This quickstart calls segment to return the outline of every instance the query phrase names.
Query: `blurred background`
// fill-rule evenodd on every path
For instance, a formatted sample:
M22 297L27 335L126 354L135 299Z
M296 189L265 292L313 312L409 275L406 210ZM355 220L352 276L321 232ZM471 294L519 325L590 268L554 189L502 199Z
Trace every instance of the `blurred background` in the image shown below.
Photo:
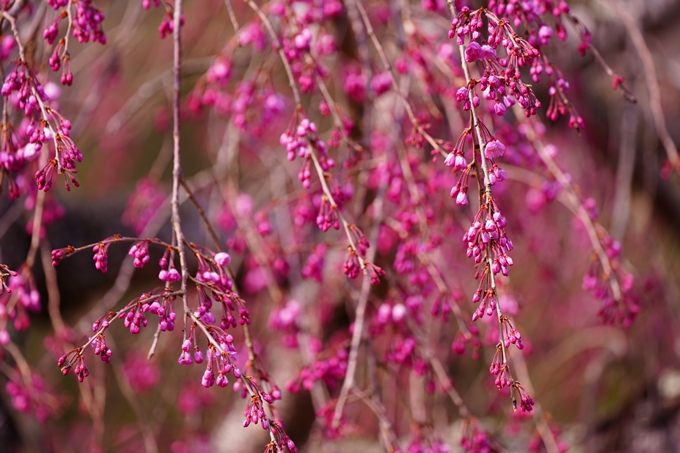
M673 143L680 143L680 70L679 1L570 1L571 12L592 34L592 43L638 102L628 102L590 51L579 56L577 30L568 23L565 43L555 39L543 50L571 85L567 95L586 124L581 133L568 129L568 119L545 120L545 107L538 115L545 128L543 140L559 150L554 160L569 174L581 199L594 198L600 223L621 246L621 266L635 277L633 294L641 312L630 328L602 325L597 313L601 304L580 287L591 263L592 248L584 229L560 197L546 200L543 183L554 184L544 167L529 158L507 159L510 178L496 193L507 219L515 264L500 289L526 345L515 369L526 368L542 419L573 452L676 452L680 443L680 239L680 186L659 136L658 108ZM183 173L233 259L232 268L251 312L253 337L266 369L281 388L297 378L310 356L290 345L290 335L308 334L317 360L347 349L361 280L349 281L340 271L347 252L342 232L321 233L314 223L319 208L318 179L307 192L296 178L301 162L288 162L278 137L291 126L295 106L283 68L260 21L244 1L231 2L240 29L237 37L224 1L204 0L185 4L182 124ZM77 172L81 187L65 193L59 182L49 194L56 213L46 229L51 248L89 245L117 233L128 236L147 234L171 241L166 200L170 192L172 38L160 39L158 29L167 12L163 5L144 10L140 1L100 1L108 44L71 44L73 87L60 87L59 111L73 123L72 135L85 157ZM145 360L155 332L155 320L137 336L114 324L106 338L114 353L110 366L89 355L90 376L83 385L58 373L54 335L45 301L41 312L31 314L31 329L9 332L54 399L44 422L17 410L5 391L0 416L0 451L23 452L137 451L204 452L262 452L268 439L259 427L242 428L244 403L235 391L200 386L202 366L178 366L182 329L162 336L153 359ZM379 173L392 156L405 156L426 199L429 233L439 238L436 263L467 319L474 309L471 298L478 284L460 239L476 212L456 206L447 195L456 178L426 150L403 145L412 128L394 92L377 93L368 82L385 69L367 36L357 36L345 3L336 12L314 25L313 51L327 71L328 90L353 128L350 137L365 150L357 154L343 145L329 151L338 164L331 172L344 196L343 212L368 235L375 225ZM387 271L386 281L371 291L368 310L384 408L405 451L413 438L432 432L458 452L463 420L441 391L422 392L433 379L431 370L420 377L404 364L390 363L389 353L406 335L398 329L381 330L373 325L381 304L395 305L410 297L422 296L425 335L472 413L508 451L546 451L530 418L512 414L507 395L496 390L488 370L496 342L488 323L477 321L482 348L460 356L451 351L458 335L458 324L429 315L437 296L395 269L400 243L422 240L422 235L403 230L409 188L389 184L375 262ZM452 98L461 76L452 65L455 80L436 67L434 57L446 42L450 19L447 10L426 11L420 1L363 1L388 58L406 67L398 72L402 88L433 136L454 143L464 126L461 106ZM157 285L155 264L164 250L152 248L150 265L140 271L123 264L128 246L116 243L110 247L109 273L97 272L87 250L56 266L63 321L74 329L73 343L84 344L92 322L112 307L118 308ZM302 451L380 451L378 421L356 398L344 409L350 426L343 440L325 441L317 401L305 391L286 392L278 405L288 433ZM5 195L0 204L0 261L15 270L22 264L31 241L26 229L31 217L22 198L11 203ZM323 140L331 139L335 125L320 113L319 91L303 94L303 104ZM189 202L182 205L188 240L210 246L210 238ZM303 312L293 331L272 327L270 319L295 299ZM320 282L301 276L319 243L327 247ZM318 0L292 5L296 15L336 3ZM337 398L342 379L323 379L326 399ZM28 21L42 10L47 26L55 13L32 5L19 20ZM279 29L286 30L272 3L258 3ZM224 84L209 81L220 61L230 68ZM351 74L365 75L365 96L352 92ZM40 263L34 274L43 301L49 299ZM550 101L545 80L533 87L544 106ZM51 51L38 39L35 61L47 60ZM512 117L494 129L518 127ZM40 80L59 80L44 67ZM413 408L414 391L426 413ZM361 370L358 380L368 382L370 373ZM391 179L399 179L400 169L389 169ZM640 52L638 32L648 50ZM427 64L418 66L418 51Z

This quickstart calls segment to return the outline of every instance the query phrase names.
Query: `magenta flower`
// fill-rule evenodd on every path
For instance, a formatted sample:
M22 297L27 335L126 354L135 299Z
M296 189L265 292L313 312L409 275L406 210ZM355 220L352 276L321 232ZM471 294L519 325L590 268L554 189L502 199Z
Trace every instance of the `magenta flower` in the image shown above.
M371 86L378 96L386 92L390 89L392 85L392 81L389 72L385 71L374 76L371 82Z
M548 45L550 38L552 37L553 31L551 27L547 25L542 25L544 26L541 26L538 32L539 41L542 46Z
M215 261L219 266L224 267L228 266L230 264L231 260L231 259L230 255L224 252L219 252L221 253L217 253L214 257Z
M465 59L469 64L479 59L482 59L483 54L482 47L478 43L473 41L468 44L465 50Z
M485 145L484 150L484 154L487 159L494 159L503 155L505 151L506 147L500 141L496 140L492 140Z

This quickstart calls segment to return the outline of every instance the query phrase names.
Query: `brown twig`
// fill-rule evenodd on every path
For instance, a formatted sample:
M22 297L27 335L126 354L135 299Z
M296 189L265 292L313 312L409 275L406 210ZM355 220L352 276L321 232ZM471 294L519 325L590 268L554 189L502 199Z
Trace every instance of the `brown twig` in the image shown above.
M661 91L659 86L658 77L652 54L635 19L628 10L615 3L611 0L601 0L625 25L631 40L641 60L643 67L643 71L649 95L649 105L658 135L666 151L669 163L678 172L680 172L680 157L676 145L671 136L666 125L666 121L661 102Z
M111 364L118 387L134 413L139 430L142 437L146 453L158 453L159 450L153 430L148 418L144 413L144 409L141 404L138 396L130 384L127 377L124 374L120 364L116 361ZM115 343L111 337L108 341L115 347Z
M334 428L338 428L342 415L344 406L350 391L354 386L354 382L358 359L359 351L359 346L364 339L364 329L366 309L371 287L370 279L366 278L363 281L355 312L354 324L348 360L347 369L339 397L336 404L333 417L332 424ZM370 235L369 244L376 244L380 228L383 219L384 203L384 197L387 180L383 179L375 199L375 212L376 214ZM372 263L375 258L377 248L375 246L368 249L367 260Z
M417 118L413 109L405 95L401 91L393 68L380 41L374 31L367 13L361 1L353 0L349 0L350 4L357 9L366 29L367 33L378 53L385 69L389 74L393 89L397 93L414 128L430 145L442 155L446 154L439 144L426 130Z

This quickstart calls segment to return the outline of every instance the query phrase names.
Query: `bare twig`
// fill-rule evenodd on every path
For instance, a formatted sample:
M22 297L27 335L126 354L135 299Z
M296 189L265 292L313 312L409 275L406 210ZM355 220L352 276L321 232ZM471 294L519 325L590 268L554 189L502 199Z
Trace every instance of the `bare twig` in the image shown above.
M398 95L415 130L436 150L443 155L447 154L440 145L426 130L416 116L408 100L401 90L398 83L394 69L391 64L380 41L374 31L367 13L361 1L354 0L350 0L352 5L357 9L361 17L367 32L382 61L385 70L389 73L391 82L394 90Z
M649 93L649 105L658 135L666 151L669 163L678 172L680 172L680 157L676 145L667 129L665 116L661 104L661 93L659 85L657 73L652 54L635 19L628 10L615 3L611 0L601 0L624 23L629 34L631 40L641 60L647 88Z
M228 13L231 22L234 29L234 34L238 34L240 28L235 14L231 0L224 0Z
M620 126L619 157L617 167L614 201L612 211L612 236L620 241L623 239L627 226L631 208L631 202L632 180L635 166L636 156L636 146L638 115L636 109L628 107L623 110L622 120Z
M355 311L354 328L353 330L346 374L334 412L332 425L335 429L339 425L342 415L343 409L350 391L354 386L354 382L358 359L359 347L364 337L364 329L366 309L371 287L370 279L365 278L362 283L361 290ZM376 214L370 235L369 244L376 244L381 224L383 219L384 199L384 195L387 181L385 179L380 186L375 201L375 212ZM371 263L375 258L377 247L373 246L368 250L367 259Z
M150 98L162 89L165 84L173 80L173 72L169 70L160 74L141 85L135 93L126 102L120 110L111 116L106 126L106 133L110 135L115 134L129 121L133 118L135 112L147 105ZM212 57L208 57L185 61L181 66L185 74L190 74L202 72L209 68L214 60Z
M120 364L116 361L111 364L119 388L124 397L134 412L138 427L143 440L146 453L159 453L158 445L150 422L146 415L137 395L124 374ZM115 346L113 339L109 338L108 342Z

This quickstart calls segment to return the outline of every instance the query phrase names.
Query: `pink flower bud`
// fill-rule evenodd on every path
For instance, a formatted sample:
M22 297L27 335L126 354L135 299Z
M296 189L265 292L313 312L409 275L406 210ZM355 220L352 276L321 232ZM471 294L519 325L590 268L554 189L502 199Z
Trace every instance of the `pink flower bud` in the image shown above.
M458 102L465 100L468 98L468 89L465 87L460 87L456 92L455 97Z
M456 199L456 204L460 206L464 206L468 205L468 200L466 195L466 191L461 191L457 194Z
M177 282L181 280L181 277L178 271L174 268L171 268L167 273L167 281L172 283L173 282Z
M406 307L402 304L396 304L392 309L392 313L391 313L393 321L395 322L399 322L405 318L407 312Z
M465 58L466 62L471 63L477 60L482 58L483 53L482 48L478 43L473 41L468 44L465 50Z
M505 146L500 141L496 140L491 140L493 141L488 142L484 148L484 154L487 159L494 159L503 155L505 151Z
M538 32L539 41L542 46L548 45L550 38L552 37L553 31L551 27L547 25L542 25L544 26L541 26Z
M491 46L487 45L483 45L480 50L481 54L480 59L491 59L496 58L496 52Z
M310 29L305 28L295 37L294 41L296 47L300 50L304 50L309 48L310 40L311 42L312 36Z
M219 266L224 267L228 266L230 263L231 259L230 255L224 252L221 252L216 254L214 258L216 262Z

